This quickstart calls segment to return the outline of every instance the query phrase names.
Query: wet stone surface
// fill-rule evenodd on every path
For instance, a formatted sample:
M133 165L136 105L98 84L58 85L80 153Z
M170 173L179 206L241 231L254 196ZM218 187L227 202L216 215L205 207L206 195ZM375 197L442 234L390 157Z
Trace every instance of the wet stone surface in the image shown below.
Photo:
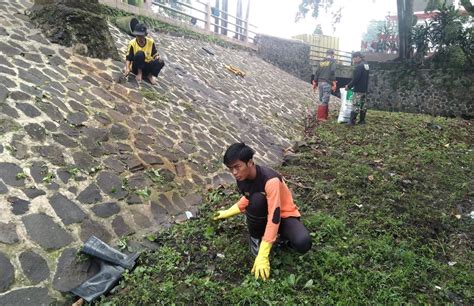
M84 204L91 204L96 203L102 200L102 195L101 197L100 191L96 184L91 184L80 193L77 198L78 201Z
M28 235L33 241L37 243L46 250L58 249L67 245L72 242L72 237L62 228L58 224L54 222L52 218L44 214L40 213L41 214L33 214L23 217L22 220Z
M32 287L28 288L14 290L0 297L0 305L18 305L27 306L48 305L53 302L52 298L48 295L48 289L43 287Z
M30 202L26 200L13 196L7 198L7 200L10 205L11 212L16 215L21 215L25 214L29 209L29 206Z
M0 222L0 243L11 244L13 244L19 242L19 238L17 233L16 226L14 223L4 223Z
M23 173L23 169L18 166L18 165L11 163L0 163L0 179L2 179L5 184L15 187L23 187L25 179L16 175L20 174L18 173Z
M134 232L125 222L125 221L122 216L118 216L113 220L112 225L112 226L117 236L121 237L122 236L126 236L131 234Z
M24 194L30 199L33 199L39 196L45 195L46 193L46 192L42 190L35 187L29 187L31 188L27 188L23 189Z
M86 214L77 205L62 194L56 193L50 199L49 197L49 202L58 216L61 218L62 222L66 225L79 222L86 218Z
M109 202L105 203L94 205L94 206L91 210L94 212L96 216L103 218L107 218L118 213L120 211L120 207L114 202Z
M100 239L106 243L110 241L112 237L110 233L104 227L104 226L96 222L89 219L87 219L83 221L81 225L80 238L83 242L86 242L91 236L95 236Z
M14 281L14 268L10 261L5 254L4 254L0 252L0 271L3 273L0 273L0 293L6 291Z
M118 199L122 199L127 196L128 192L122 188L123 185L121 179L116 175L111 172L103 171L97 176L97 183L101 190L105 193L114 198Z
M36 253L30 250L20 253L19 260L23 271L30 281L34 284L36 284L48 278L50 273L46 260Z

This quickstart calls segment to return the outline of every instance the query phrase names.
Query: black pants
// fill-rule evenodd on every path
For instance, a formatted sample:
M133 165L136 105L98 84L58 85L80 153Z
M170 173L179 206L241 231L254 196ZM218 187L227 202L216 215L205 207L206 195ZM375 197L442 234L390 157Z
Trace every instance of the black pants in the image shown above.
M153 60L150 62L146 63L145 60L145 55L143 51L138 51L134 56L132 63L132 71L135 75L136 74L138 73L138 69L141 69L144 77L149 76L147 75L151 74L156 77L157 77L161 70L164 66L165 65L163 61L161 60Z
M311 236L306 228L297 217L289 217L287 218L281 218L279 229L280 237L288 240L291 247L298 252L303 254L310 250L312 243ZM250 202L246 209L246 218L250 236L260 239L264 234L267 222L268 206L266 196L260 193L255 193L250 196L249 201Z

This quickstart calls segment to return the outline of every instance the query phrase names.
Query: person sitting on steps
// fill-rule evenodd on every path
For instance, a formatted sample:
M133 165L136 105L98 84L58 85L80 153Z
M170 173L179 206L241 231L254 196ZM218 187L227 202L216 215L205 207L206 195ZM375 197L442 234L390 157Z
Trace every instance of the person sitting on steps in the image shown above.
M154 86L157 83L156 78L164 66L164 62L160 57L157 51L154 40L150 37L147 36L147 28L145 24L140 23L135 26L133 33L136 37L129 42L124 71L124 75L128 75L130 72L130 67L132 73L136 75L136 79L139 83L145 76Z

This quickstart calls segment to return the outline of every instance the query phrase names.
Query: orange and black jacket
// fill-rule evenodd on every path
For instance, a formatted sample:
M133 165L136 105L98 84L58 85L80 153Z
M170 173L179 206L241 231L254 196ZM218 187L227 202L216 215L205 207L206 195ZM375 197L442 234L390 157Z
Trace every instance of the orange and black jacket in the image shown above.
M257 174L254 180L237 181L237 184L239 191L243 196L237 203L241 212L244 212L249 204L249 196L258 191L266 196L268 209L267 223L263 238L264 241L271 243L275 241L277 236L281 218L296 217L301 217L298 209L294 203L291 192L283 180L283 178L275 171L269 168L257 165L256 168Z

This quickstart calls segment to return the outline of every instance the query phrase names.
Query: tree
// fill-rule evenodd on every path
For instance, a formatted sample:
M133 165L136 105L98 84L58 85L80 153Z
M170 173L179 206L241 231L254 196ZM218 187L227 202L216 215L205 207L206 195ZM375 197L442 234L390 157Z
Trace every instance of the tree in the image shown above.
M416 20L413 15L413 0L397 0L398 29L399 35L399 54L398 59L403 61L411 58L412 54L412 27L416 24Z
M399 43L399 60L405 60L410 58L412 53L411 40L411 36L412 28L416 22L413 17L413 0L397 0L398 21ZM305 18L308 12L312 11L312 17L316 19L319 15L320 9L324 9L326 10L334 4L334 0L301 0L302 1L299 6L299 10L296 15L296 21L302 18ZM341 16L336 16L336 20Z
M334 1L335 0L302 0L302 2L299 6L299 10L296 15L295 21L297 21L303 18L305 18L307 13L311 11L312 13L312 17L314 18L318 18L320 9L324 9L327 10L333 5Z
M318 24L313 32L314 35L323 35L322 27L321 24Z
M369 43L376 40L381 29L385 23L385 21L381 20L371 20L368 25L367 30L363 35L362 40Z
M474 7L473 3L472 5L470 0L460 0L461 5L462 5L469 14L470 16L474 16Z

